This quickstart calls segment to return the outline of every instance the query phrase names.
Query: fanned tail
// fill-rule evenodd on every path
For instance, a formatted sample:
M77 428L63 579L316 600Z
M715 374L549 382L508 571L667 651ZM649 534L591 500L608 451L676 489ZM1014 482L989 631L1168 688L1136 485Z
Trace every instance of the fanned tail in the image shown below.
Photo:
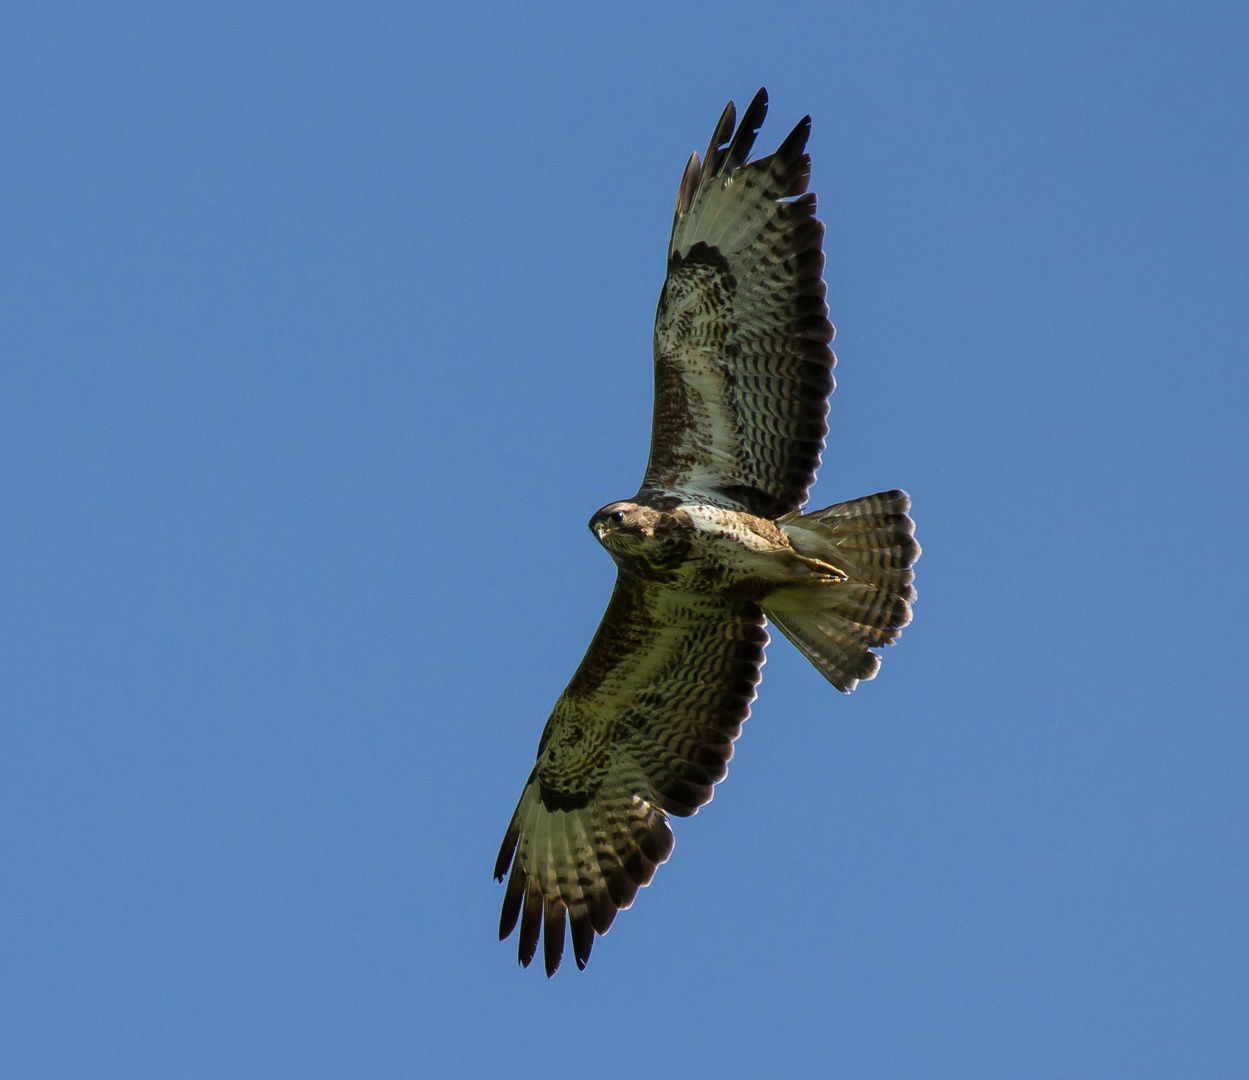
M909 515L910 499L905 492L894 490L864 497L807 514L791 514L778 522L799 554L830 564L846 575L846 580L831 584L787 586L772 593L761 605L766 615L835 687L847 693L878 672L881 657L871 649L893 643L911 620L911 605L916 598L913 567L922 550L914 539L914 524Z

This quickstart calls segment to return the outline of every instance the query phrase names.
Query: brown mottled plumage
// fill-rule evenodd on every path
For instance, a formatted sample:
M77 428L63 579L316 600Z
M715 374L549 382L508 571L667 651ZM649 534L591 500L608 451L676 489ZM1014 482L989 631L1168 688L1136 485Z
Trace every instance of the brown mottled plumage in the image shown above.
M894 641L910 619L917 545L905 492L886 492L800 515L823 451L834 362L823 275L822 228L808 184L810 117L803 118L772 156L746 161L768 106L761 89L737 126L732 102L720 117L703 162L693 154L682 176L655 330L655 397L650 460L635 499L609 504L595 514L589 526L618 563L617 584L598 631L542 732L537 758L499 852L494 876L507 879L499 937L520 927L518 958L527 967L541 940L548 977L560 964L568 926L578 967L585 967L593 944L669 856L674 843L667 817L693 815L723 778L761 676L769 618L838 689L847 692L876 673L880 657L871 649Z

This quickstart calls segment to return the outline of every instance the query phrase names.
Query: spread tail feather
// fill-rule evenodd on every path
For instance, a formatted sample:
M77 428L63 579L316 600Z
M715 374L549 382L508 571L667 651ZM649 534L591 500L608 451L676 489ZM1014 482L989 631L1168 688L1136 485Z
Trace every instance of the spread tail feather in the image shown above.
M793 584L774 591L761 605L766 615L836 688L846 693L875 676L881 659L871 648L893 643L911 620L911 605L915 599L913 567L922 550L914 538L914 524L908 513L911 501L905 492L895 490L871 495L806 514L791 514L778 522L798 553L835 567L847 576L843 582L813 585Z

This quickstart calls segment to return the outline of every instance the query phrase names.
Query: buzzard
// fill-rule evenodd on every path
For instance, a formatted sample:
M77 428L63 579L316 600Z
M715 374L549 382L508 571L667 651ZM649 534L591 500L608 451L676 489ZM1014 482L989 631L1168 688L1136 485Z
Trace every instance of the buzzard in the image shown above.
M596 934L604 934L673 850L669 815L692 816L723 778L761 677L769 620L843 693L875 675L881 658L871 649L894 642L911 617L913 565L920 554L905 492L888 491L802 514L823 451L834 366L816 197L808 191L810 116L803 118L770 157L747 161L768 105L761 88L737 125L732 101L717 122L704 159L693 153L682 175L654 332L655 395L649 463L637 495L597 510L588 526L618 565L614 592L586 655L553 709L494 867L497 881L510 871L502 907L500 940L519 926L519 962L528 967L542 936L547 977L559 968L568 924L577 966L584 969Z

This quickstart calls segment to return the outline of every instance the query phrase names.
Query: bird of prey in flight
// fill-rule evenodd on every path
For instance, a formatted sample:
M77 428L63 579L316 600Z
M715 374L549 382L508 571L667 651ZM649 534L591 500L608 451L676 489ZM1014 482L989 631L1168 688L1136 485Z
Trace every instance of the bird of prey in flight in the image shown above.
M519 926L519 961L528 967L542 935L547 976L560 966L568 922L577 966L584 969L596 934L604 934L673 850L669 815L689 816L712 798L757 692L770 620L839 691L848 692L876 674L881 659L872 648L892 643L911 618L913 566L919 555L907 494L896 489L802 514L824 447L834 359L824 280L823 227L808 185L810 116L802 119L771 156L747 161L768 105L761 88L738 123L731 101L717 123L704 159L692 154L681 179L654 333L655 396L649 461L638 494L598 509L588 526L618 566L614 592L586 655L554 707L496 862L496 880L508 876L500 924L501 940Z

